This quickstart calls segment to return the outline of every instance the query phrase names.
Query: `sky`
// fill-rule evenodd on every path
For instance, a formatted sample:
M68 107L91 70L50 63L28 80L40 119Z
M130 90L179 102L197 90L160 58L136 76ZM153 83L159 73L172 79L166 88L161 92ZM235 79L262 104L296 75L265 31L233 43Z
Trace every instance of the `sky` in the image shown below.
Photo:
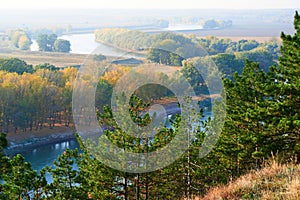
M127 9L176 9L180 8L185 9L191 8L196 9L209 9L213 8L218 9L265 9L296 8L300 8L300 0L71 0L73 1L65 0L1 0L0 8L16 8L20 9L35 8L114 8L118 9L122 8Z

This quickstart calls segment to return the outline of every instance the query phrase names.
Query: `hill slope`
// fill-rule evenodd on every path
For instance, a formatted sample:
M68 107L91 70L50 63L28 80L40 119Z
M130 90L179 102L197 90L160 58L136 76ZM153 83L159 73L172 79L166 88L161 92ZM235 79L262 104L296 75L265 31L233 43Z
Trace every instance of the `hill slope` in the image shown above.
M241 177L229 184L225 186L221 186L211 189L208 193L203 199L205 200L234 199L258 199L271 200L275 199L294 200L300 199L300 165L288 164L290 165L282 165L275 161L273 161L263 169L256 171L254 171Z

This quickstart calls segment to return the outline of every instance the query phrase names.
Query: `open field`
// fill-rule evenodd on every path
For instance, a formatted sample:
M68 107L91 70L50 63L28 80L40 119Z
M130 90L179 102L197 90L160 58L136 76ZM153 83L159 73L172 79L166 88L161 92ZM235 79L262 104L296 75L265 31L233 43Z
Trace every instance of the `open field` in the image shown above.
M174 31L183 34L193 34L199 37L214 36L220 38L229 38L235 41L242 39L254 39L260 42L264 42L274 38L278 39L282 31L289 34L293 34L294 32L292 23L274 22L272 23L249 20L240 22L237 20L233 22L233 26L231 27L220 29L206 29L190 30ZM143 31L153 34L157 34L163 32L164 30L152 29Z
M15 57L25 61L29 64L35 65L39 64L48 63L61 67L66 66L79 65L83 63L87 56L88 55L80 54L59 53L55 52L39 52L15 50L13 50L6 48L0 48L0 58L6 58Z

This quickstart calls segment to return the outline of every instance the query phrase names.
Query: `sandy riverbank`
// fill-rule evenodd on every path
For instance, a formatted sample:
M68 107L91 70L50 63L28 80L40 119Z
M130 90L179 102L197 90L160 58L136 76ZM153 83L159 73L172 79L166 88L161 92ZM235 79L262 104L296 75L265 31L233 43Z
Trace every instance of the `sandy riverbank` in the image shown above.
M76 138L75 135L75 130L73 127L57 126L51 129L47 127L43 128L44 129L30 131L13 133L8 133L7 135L7 139L9 143L9 147L6 149L10 150L20 148L31 148L47 144L50 144Z

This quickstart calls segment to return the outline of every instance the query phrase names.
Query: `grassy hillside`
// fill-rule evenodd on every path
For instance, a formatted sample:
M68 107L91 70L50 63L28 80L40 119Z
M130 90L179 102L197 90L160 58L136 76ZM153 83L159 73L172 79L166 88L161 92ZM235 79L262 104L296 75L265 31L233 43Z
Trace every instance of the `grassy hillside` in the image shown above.
M295 200L300 199L300 165L290 164L286 165L280 164L274 160L269 163L263 169L249 173L228 184L228 185L216 187L211 189L206 196L202 199L206 200L241 199L256 199L271 200L275 199L290 200Z

